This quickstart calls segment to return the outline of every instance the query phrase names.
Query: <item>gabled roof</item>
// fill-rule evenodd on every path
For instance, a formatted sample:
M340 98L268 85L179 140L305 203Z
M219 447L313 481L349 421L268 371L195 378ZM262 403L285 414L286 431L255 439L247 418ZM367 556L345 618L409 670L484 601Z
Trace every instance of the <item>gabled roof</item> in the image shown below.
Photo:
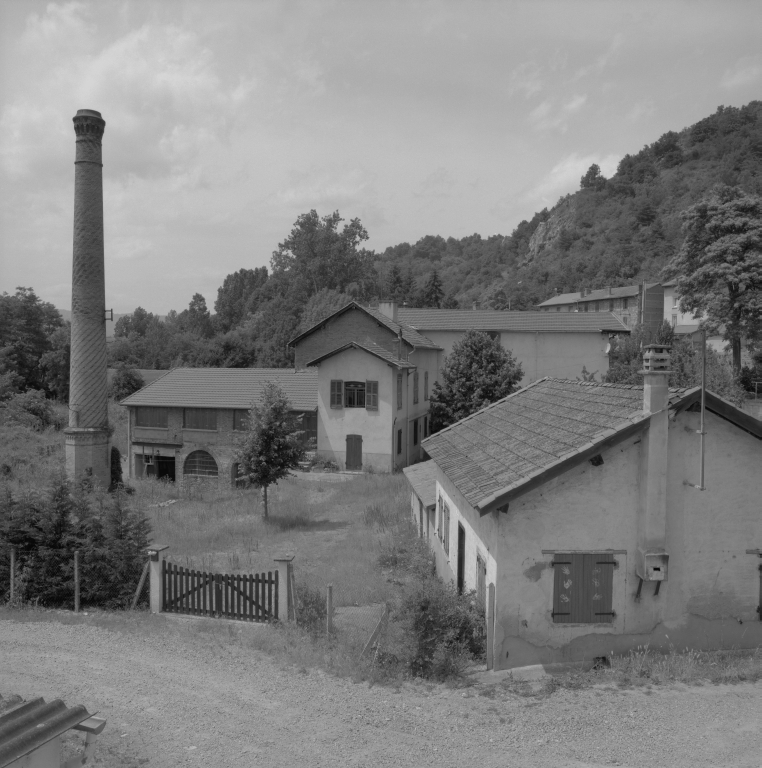
M248 409L252 403L260 398L264 385L269 382L274 382L284 391L294 410L315 410L317 406L317 371L313 369L296 372L292 369L240 368L175 368L137 392L121 401L120 405L129 406L189 407L205 408Z
M325 318L290 341L288 346L293 346L306 337L335 318L352 309L357 309L363 312L381 325L385 326L390 332L396 336L401 332L403 340L412 348L426 348L438 350L443 349L413 328L402 322L395 322L375 308L364 307L356 302L351 302L344 307Z
M435 462L430 460L416 464L403 468L403 472L407 478L416 494L426 508L436 505L436 487L437 467Z
M581 313L551 313L543 311L515 311L436 309L417 309L399 308L398 315L400 321L423 332L440 331L462 331L472 330L518 332L551 332L570 333L589 332L593 333L608 332L630 332L630 328L617 316L609 312Z
M370 340L367 339L361 342L357 342L353 341L336 348L306 363L307 366L313 366L330 357L352 348L364 351L381 359L387 363L395 366L399 368L416 368L415 364L400 358L384 348Z
M582 302L601 300L615 298L639 296L640 285L637 285L618 287L593 290L584 296L579 292L560 294L545 301L539 304L539 307L571 304ZM660 283L646 283L646 290L661 285Z
M573 381L546 378L532 384L424 440L421 445L473 507L484 514L547 479L547 472L596 454L611 441L619 440L644 428L651 415L643 410L643 387ZM689 390L671 390L670 406L675 407Z

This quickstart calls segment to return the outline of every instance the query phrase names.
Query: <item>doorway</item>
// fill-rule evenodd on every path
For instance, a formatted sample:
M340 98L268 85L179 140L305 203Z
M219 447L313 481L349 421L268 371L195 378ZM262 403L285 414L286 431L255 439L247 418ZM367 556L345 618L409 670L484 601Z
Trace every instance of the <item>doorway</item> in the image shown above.
M156 456L155 459L156 475L158 479L166 478L168 481L175 482L176 477L175 462L175 458L173 457Z
M458 523L457 578L457 589L459 594L462 594L464 590L465 572L465 531L462 524Z
M346 470L362 470L362 435L346 435Z

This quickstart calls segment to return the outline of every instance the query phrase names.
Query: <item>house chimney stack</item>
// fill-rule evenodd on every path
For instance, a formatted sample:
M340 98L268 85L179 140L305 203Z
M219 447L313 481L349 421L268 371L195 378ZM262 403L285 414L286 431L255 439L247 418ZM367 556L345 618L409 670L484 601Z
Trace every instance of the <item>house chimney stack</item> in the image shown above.
M640 483L642 500L638 522L638 555L636 563L636 573L645 580L662 581L667 579L668 555L666 551L667 485L669 410L669 390L668 386L670 355L670 346L653 344L645 347L643 375L644 375L643 410L650 414L648 430L642 442L643 448Z
M104 250L102 168L102 138L106 124L98 111L83 109L73 118L76 141L73 249L69 426L65 431L66 472L72 481L87 473L106 487L110 484L110 460L107 401Z
M398 309L397 302L393 300L379 301L379 311L384 315L395 322L398 322Z

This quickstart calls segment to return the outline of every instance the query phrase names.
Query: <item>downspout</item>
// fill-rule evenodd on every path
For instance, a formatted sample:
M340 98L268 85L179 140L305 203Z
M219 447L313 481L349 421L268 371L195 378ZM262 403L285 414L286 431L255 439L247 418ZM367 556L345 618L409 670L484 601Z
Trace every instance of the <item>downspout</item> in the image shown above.
M698 433L700 436L700 480L698 485L686 482L685 484L702 491L706 490L705 483L705 406L706 380L706 330L702 328L702 362L701 385L701 404L700 427Z

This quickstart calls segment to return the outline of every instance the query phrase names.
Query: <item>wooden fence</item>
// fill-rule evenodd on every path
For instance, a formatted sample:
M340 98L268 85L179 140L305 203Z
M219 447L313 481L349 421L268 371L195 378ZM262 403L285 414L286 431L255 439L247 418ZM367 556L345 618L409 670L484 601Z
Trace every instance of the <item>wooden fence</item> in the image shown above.
M209 573L185 568L162 559L162 610L166 612L258 622L264 622L278 616L278 571L256 574L227 574Z

